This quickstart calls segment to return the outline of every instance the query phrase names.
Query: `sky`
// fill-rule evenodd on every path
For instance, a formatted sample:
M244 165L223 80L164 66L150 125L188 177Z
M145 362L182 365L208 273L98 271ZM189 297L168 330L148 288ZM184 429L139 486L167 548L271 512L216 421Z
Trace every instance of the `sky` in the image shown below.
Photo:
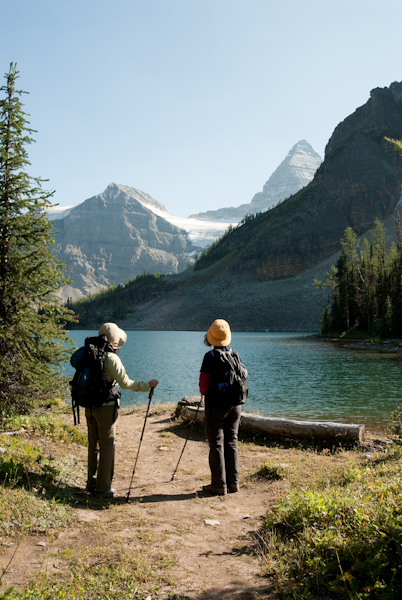
M17 63L19 88L30 93L22 97L36 143L29 146L30 174L47 179L43 189L56 191L52 200L62 207L75 205L101 192L112 182L142 190L166 206L169 213L182 217L201 212L250 202L296 143L305 138L321 157L336 126L370 98L370 90L402 80L401 41L402 1L393 0L0 0L0 66L4 75L12 62Z

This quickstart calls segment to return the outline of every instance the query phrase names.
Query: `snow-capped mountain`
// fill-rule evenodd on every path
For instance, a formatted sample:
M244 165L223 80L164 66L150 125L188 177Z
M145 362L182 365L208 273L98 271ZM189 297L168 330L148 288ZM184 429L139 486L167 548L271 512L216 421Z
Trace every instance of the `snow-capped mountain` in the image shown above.
M321 157L316 153L308 142L302 140L291 149L286 157L270 177L263 187L262 192L257 193L249 204L243 204L237 207L228 207L191 215L189 218L224 221L229 222L240 221L245 215L260 212L264 212L297 192L308 184L313 178L315 173L322 161Z
M131 187L113 183L108 186L105 191L75 206L65 207L53 207L47 215L50 220L57 221L56 254L66 265L66 269L74 283L62 295L75 298L96 291L114 282L118 284L143 272L177 273L184 270L191 263L196 252L209 246L220 236L224 234L230 224L237 225L245 215L264 211L298 190L312 179L315 171L321 160L308 143L303 141L295 145L264 186L263 191L255 195L250 203L236 208L227 208L182 218L170 214L165 206L146 193Z

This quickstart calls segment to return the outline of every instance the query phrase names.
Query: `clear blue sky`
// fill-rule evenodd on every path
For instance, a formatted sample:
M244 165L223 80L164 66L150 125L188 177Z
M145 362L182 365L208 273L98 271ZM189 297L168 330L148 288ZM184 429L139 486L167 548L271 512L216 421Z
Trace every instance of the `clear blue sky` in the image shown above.
M57 190L53 200L63 206L76 204L104 190L112 181L145 191L164 204L170 213L184 217L200 211L250 202L295 143L305 138L321 156L336 125L369 99L370 90L402 80L402 0L0 0L1 27L0 42L0 65L4 74L13 60L20 72L19 87L29 92L24 101L37 142L29 148L32 175L50 179L45 188Z

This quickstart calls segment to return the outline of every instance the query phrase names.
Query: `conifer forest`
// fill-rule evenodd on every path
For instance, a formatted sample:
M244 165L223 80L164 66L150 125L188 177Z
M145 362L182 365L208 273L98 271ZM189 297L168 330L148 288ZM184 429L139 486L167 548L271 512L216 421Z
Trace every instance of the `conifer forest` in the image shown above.
M324 280L315 282L317 287L326 290L330 306L324 309L321 320L323 334L337 333L338 334L354 332L382 338L400 337L402 333L402 236L400 222L395 222L396 242L389 243L384 225L377 219L371 240L364 238L361 242L352 228L347 228L341 241L341 254L336 264L331 267Z

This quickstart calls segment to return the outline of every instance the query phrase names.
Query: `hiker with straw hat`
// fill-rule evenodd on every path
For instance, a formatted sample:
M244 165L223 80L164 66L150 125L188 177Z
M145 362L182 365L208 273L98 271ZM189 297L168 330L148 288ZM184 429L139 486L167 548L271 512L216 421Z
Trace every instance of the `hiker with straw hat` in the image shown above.
M86 490L99 498L112 498L116 492L111 487L114 471L116 422L118 417L114 399L95 408L85 408L88 431L88 470ZM114 323L104 323L99 330L99 336L106 336L107 340L110 345L105 357L103 373L103 378L108 382L114 381L124 390L147 392L158 384L158 380L141 381L131 380L128 376L121 360L118 355L120 349L125 343L128 335Z
M205 431L209 446L209 462L211 473L211 483L202 487L205 493L213 495L224 495L228 493L235 493L239 491L239 468L237 442L241 411L241 405L247 396L247 379L245 379L245 385L237 399L227 402L223 400L219 388L224 384L218 383L222 373L221 366L228 354L232 361L234 356L242 366L247 378L247 371L237 355L230 349L231 337L231 331L228 322L222 319L217 319L210 326L204 338L204 344L213 348L204 357L201 368L199 383L200 392L205 398Z

